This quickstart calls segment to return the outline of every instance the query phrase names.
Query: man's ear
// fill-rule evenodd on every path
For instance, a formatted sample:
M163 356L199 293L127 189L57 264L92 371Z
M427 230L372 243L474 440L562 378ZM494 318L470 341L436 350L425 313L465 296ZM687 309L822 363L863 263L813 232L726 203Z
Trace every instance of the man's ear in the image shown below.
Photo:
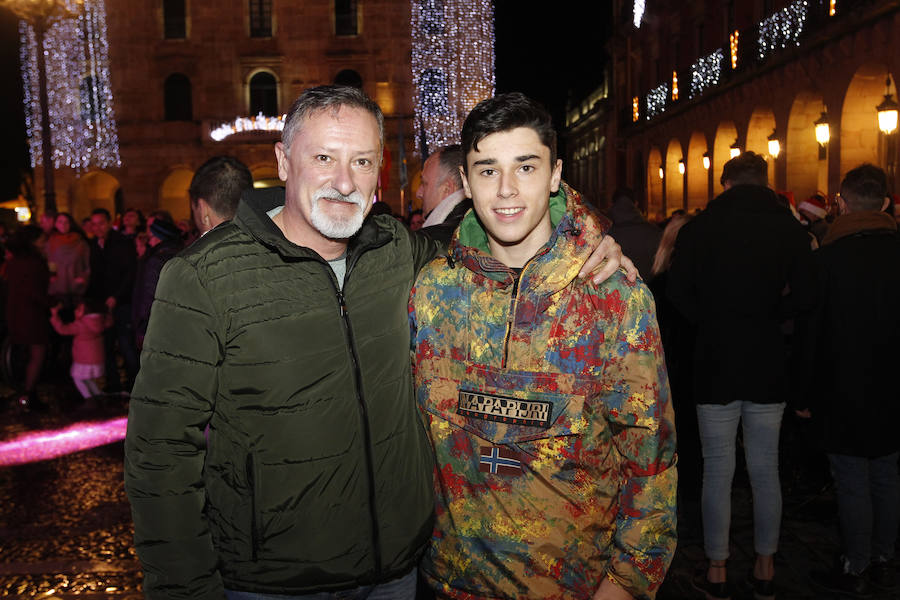
M886 210L891 202L891 198L889 197L885 197L885 199L881 209L882 212L886 211Z
M464 189L465 196L471 199L472 195L464 168L460 165L459 170L463 186L463 191Z
M289 169L289 164L288 157L282 142L277 142L274 147L274 148L278 170L279 179L283 181L287 181Z
M557 159L556 164L553 169L551 176L551 182L550 188L551 192L556 193L559 189L561 178L562 164L563 164L561 159Z

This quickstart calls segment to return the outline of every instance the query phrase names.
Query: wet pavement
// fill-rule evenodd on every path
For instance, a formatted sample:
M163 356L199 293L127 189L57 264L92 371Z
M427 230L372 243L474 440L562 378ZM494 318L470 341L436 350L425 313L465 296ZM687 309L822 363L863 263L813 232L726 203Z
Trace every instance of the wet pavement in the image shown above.
M140 568L132 544L132 522L123 483L123 443L118 442L48 460L10 467L0 467L0 598L115 599L140 599ZM832 566L838 547L835 504L832 490L792 481L785 483L784 514L780 549L776 559L778 599L840 598L817 589L809 573ZM62 384L41 386L41 396L51 404L46 413L24 413L7 402L0 402L0 444L31 431L62 428L75 422L120 417L127 414L126 400L112 399L104 408L91 411L78 410ZM697 503L681 502L678 550L668 577L658 596L660 600L703 598L691 587L691 577L704 560ZM727 569L735 587L734 600L753 599L750 588L737 583L744 580L753 560L751 495L745 477L739 472L735 479L732 524L732 555ZM871 596L876 599L900 599L900 591ZM0 398L13 391L0 386ZM796 479L783 474L783 481Z

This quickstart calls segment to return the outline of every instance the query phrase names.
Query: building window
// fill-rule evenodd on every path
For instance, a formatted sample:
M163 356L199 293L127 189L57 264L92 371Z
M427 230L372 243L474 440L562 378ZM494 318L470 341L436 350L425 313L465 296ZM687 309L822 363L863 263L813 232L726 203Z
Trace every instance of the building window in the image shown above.
M80 103L80 114L82 122L97 122L106 120L107 113L105 103L105 91L96 84L100 83L92 76L83 77L79 87Z
M250 114L254 116L260 114L267 116L278 116L277 82L274 76L268 72L257 72L250 80Z
M445 33L446 26L444 12L443 0L422 0L422 28L425 33L433 35L440 35Z
M335 20L335 34L338 36L354 36L358 34L358 20L357 16L358 4L357 0L334 0Z
M344 69L337 74L334 79L334 84L354 87L359 89L363 89L363 81L361 76L357 71L350 69Z
M190 81L187 76L180 73L174 73L167 77L164 83L164 119L167 121L188 121L192 120L192 90Z
M448 88L445 74L439 69L432 68L425 70L422 74L420 82L421 98L421 104L424 115L428 116L449 114Z
M272 4L272 0L249 0L250 37L272 37L272 12L271 8Z
M163 0L164 37L167 39L184 39L186 36L186 0Z

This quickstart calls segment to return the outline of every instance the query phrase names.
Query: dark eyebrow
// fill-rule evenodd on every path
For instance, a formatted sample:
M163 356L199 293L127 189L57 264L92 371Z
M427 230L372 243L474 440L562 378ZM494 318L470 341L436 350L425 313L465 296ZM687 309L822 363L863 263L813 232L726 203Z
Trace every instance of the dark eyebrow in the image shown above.
M519 162L525 162L529 160L541 158L537 155L533 154L529 155L525 155L516 157L516 161Z
M474 162L472 166L483 165L495 165L497 162L497 160L493 158L486 158Z

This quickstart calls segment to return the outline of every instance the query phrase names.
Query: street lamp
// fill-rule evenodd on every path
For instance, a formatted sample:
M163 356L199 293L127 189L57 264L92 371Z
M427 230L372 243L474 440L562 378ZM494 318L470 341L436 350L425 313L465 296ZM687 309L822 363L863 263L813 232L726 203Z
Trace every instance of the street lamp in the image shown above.
M44 36L55 20L74 17L77 13L73 12L68 6L81 7L85 0L13 0L0 0L0 7L9 8L16 16L30 24L34 31L36 41L40 107L41 111L41 125L42 159L44 170L44 212L56 211L54 171L52 165L52 144L47 86L46 65L44 50Z
M741 153L741 149L736 139L735 141L731 146L729 152L730 158L734 158L738 157Z
M830 127L827 113L823 111L821 114L820 118L814 121L816 141L823 147L830 141Z
M710 167L710 157L708 152L705 152L702 157L702 162L704 169L708 170Z
M680 158L678 162L678 169L679 173L683 175L685 173L686 169L685 162L683 158Z
M773 131L768 138L768 154L774 158L777 158L780 153L780 142L777 136L776 130L773 129Z
M886 93L884 97L884 101L876 107L878 118L879 129L886 135L893 133L897 129L898 123L898 110L900 106L894 99L890 91L891 80L889 75L886 80Z

